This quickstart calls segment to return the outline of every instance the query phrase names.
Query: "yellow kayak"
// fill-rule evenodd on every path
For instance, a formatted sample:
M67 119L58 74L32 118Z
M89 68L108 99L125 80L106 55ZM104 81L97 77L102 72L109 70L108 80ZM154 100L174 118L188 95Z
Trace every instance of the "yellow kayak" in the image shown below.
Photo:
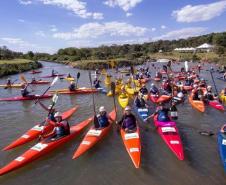
M129 101L129 96L125 94L120 94L118 97L118 101L121 107L124 108L128 105Z
M0 87L6 88L4 87L13 88L21 88L22 86L22 84L15 84L9 85L4 84L0 85Z
M65 80L70 81L75 81L75 78L71 77L65 77Z
M107 86L111 84L111 76L106 76L104 83L105 81L105 85L107 85Z
M225 104L226 104L226 96L225 95L221 93L219 97L221 101Z
M125 88L126 92L130 95L134 95L134 93L139 91L140 87L133 88L128 86L125 86Z

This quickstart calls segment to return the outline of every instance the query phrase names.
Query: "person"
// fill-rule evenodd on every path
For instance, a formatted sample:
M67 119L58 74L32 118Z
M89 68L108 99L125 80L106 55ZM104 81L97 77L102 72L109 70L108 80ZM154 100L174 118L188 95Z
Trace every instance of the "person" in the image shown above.
M67 78L71 78L71 74L69 73L68 72Z
M194 82L194 80L190 77L192 76L188 76L185 81L184 85L187 86L191 86Z
M74 81L71 81L69 87L67 88L71 91L75 91L76 90L75 83Z
M226 96L226 88L224 88L221 92L222 95Z
M198 68L199 74L201 70L201 65L199 63Z
M52 121L55 122L56 122L56 120L54 116L56 112L55 107L54 109L54 104L50 105L47 107L39 100L38 101L38 102L42 108L48 112L49 113L47 119Z
M113 122L114 120L109 116L108 115L104 106L101 106L99 109L99 114L97 115L98 121L99 126L95 128L100 128L98 129L104 128L108 126L109 126L109 121Z
M145 85L146 84L143 84L139 91L140 93L144 95L148 94L148 90Z
M12 85L10 77L9 79L8 77L6 85L9 86L11 86Z
M202 78L200 80L199 86L205 88L207 87L206 81Z
M100 88L101 87L100 84L101 81L96 78L98 77L96 77L93 83L94 83L94 87L96 88Z
M205 94L204 95L205 100L208 101L213 101L215 98L216 100L216 98L213 93L212 90L212 86L207 86L207 90Z
M145 101L142 95L140 97L136 91L136 95L135 93L136 97L134 101L135 106L138 108L145 108L147 106Z
M54 128L52 132L45 136L43 137L46 138L51 138L51 140L53 140L58 139L65 136L70 135L70 126L67 120L63 120L62 117L61 113L57 112L56 112L54 116L56 120L55 125L54 123Z
M31 93L27 90L29 84L27 84L23 83L21 87L21 95L24 97L29 97L27 96Z
M35 83L36 81L35 77L32 77L31 83Z
M171 106L169 110L170 110L170 115L172 119L177 120L178 118L178 114L176 106L176 104L173 100Z
M163 122L170 121L170 119L168 113L170 110L171 109L167 108L160 102L160 104L159 102L155 112L144 120L145 121L149 120L148 119L153 117L157 115L157 120Z
M157 87L152 83L150 88L150 92L151 94L155 94L155 95L159 94L159 91Z
M221 127L220 131L221 133L226 135L226 124L225 124Z
M203 92L202 88L196 85L194 85L194 89L192 91L193 96L193 100L203 100Z
M160 78L161 79L162 78L162 74L158 71L157 71L155 76L156 78Z
M52 76L55 76L55 72L53 68L51 74L52 72Z
M172 92L172 88L169 82L169 80L164 80L162 85L163 89L167 94L171 94Z
M125 107L125 109L123 115L121 119L118 123L116 122L121 128L125 130L125 132L130 133L130 132L134 132L135 131L137 126L136 123L136 119L134 115L133 115L131 111L131 107L129 106Z

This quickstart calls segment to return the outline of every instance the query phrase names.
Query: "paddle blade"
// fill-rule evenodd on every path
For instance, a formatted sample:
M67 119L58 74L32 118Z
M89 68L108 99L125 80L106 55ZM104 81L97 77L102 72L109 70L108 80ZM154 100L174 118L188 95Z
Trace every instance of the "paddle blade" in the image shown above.
M81 78L80 77L80 72L78 72L77 75L77 79Z
M111 88L113 96L115 96L115 83L113 82L111 82Z
M131 70L131 74L134 75L134 67L132 65L130 69Z
M27 81L24 75L20 75L19 77L21 81L24 81L22 82L27 83Z
M52 101L55 105L58 99L58 94L57 93L53 95L55 96L52 97Z
M59 77L57 77L59 76L55 77L50 86L52 86L58 81Z
M188 72L188 62L186 60L184 64L185 64L185 71Z
M99 123L98 119L96 115L94 115L94 126L95 128L99 128Z

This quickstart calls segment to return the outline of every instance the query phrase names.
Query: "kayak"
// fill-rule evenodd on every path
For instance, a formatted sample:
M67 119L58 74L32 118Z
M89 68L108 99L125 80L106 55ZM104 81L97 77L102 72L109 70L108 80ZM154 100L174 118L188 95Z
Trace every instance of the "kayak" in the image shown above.
M35 74L42 73L42 71L32 71L28 73L32 74Z
M153 102L153 103L157 103L157 101L159 97L159 95L151 94L149 96L149 100Z
M111 127L113 123L113 122L110 121L109 125L107 127L100 129L96 129L93 127L91 127L83 139L76 151L74 152L73 159L75 159L82 155L83 154L96 144L99 141L109 132ZM116 118L116 113L114 109L113 111L109 113L109 115L114 121Z
M141 142L139 128L137 125L137 128L135 132L129 133L127 133L123 130L125 129L120 129L122 139L126 149L129 155L132 160L133 163L136 168L139 168L140 164L141 152Z
M23 101L30 100L43 99L50 98L54 95L47 94L43 95L42 96L40 95L31 95L27 97L19 96L8 98L0 98L0 101Z
M40 84L49 84L51 82L47 81L40 80L38 81L29 82L29 84L37 85Z
M138 87L134 88L126 86L125 87L126 92L130 95L134 95L134 93L139 91L140 88Z
M223 94L225 93L220 93L220 99L224 104L226 101L226 95Z
M53 75L49 75L41 77L42 78L46 78L59 77L66 75L64 74L57 74Z
M104 82L106 86L109 86L111 83L111 76L106 76L105 81Z
M124 108L128 105L129 101L129 96L126 94L120 94L118 97L118 101L121 107Z
M75 81L75 78L71 77L65 77L64 79L68 81Z
M98 89L93 88L89 88L84 87L80 88L75 89L77 90L71 91L68 89L61 89L48 91L51 93L55 93L57 92L59 94L81 94L94 93L98 92Z
M1 84L0 87L6 88L4 87L11 88L21 88L22 86L22 84L15 84L9 85L5 84Z
M22 145L31 141L39 137L40 134L44 131L48 133L49 132L53 129L53 124L48 123L50 124L44 126L39 123L40 124L37 124L20 137L4 148L3 151L9 150L18 146ZM68 119L77 111L78 107L79 106L76 106L63 113L62 114L62 119L64 120Z
M220 132L219 132L217 137L218 143L218 147L221 160L225 171L226 171L226 135Z
M158 82L162 79L160 78L158 78L156 77L155 76L154 81Z
M162 95L157 99L156 103L165 102L169 101L172 97L173 96L167 95Z
M56 148L71 140L81 132L92 120L92 118L90 118L86 120L79 123L75 125L71 126L70 131L70 135L65 136L58 139L52 139L48 138L38 143L32 147L24 153L15 159L7 165L0 169L0 175L3 175L17 169L22 167L31 162L39 158L40 157L45 155Z
M194 100L193 101L192 96L191 94L188 98L189 101L193 108L197 109L198 111L203 112L205 111L205 106L203 101L198 100Z
M155 116L154 119L154 123L157 129L158 133L170 149L177 157L180 160L184 160L184 156L183 147L179 133L179 132L176 126L176 123L172 121L162 122L161 122L157 120L157 116Z
M210 101L209 100L208 105L218 110L224 111L225 110L223 105L218 101L216 100L212 100L214 101Z
M140 108L136 107L135 102L134 104L134 108L139 117L143 122L145 118L146 119L150 114L150 112L149 112L148 108L144 107L145 108Z

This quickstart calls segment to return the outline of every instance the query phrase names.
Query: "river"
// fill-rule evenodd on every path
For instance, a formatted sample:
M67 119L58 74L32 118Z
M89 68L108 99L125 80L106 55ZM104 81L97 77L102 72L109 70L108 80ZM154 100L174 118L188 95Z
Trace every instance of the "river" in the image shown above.
M88 152L75 160L70 159L87 131L87 128L73 140L47 155L22 168L1 177L0 178L0 185L14 185L18 184L29 185L41 185L45 184L52 185L124 185L128 184L133 185L218 185L224 185L226 181L226 175L223 169L218 152L217 141L216 135L211 137L199 135L198 131L203 130L210 130L216 133L225 121L225 115L226 114L208 107L204 113L200 113L193 109L187 100L184 104L178 105L179 113L179 118L177 123L184 147L185 157L185 161L179 161L156 132L152 120L148 123L140 123L141 129L142 148L141 165L140 169L135 169L128 154L125 149L120 136L117 132L115 126L105 138ZM34 106L33 101L27 101L23 102L0 102L0 148L2 148L20 136L46 116L46 112L38 105ZM92 101L92 95L60 95L57 104L56 109L62 112L75 105L79 105L79 109L70 120L70 124L77 123L87 118L93 114ZM70 73L75 76L80 71L81 75L79 82L80 87L84 86L89 87L89 80L87 71L79 70L61 64L49 63L43 62L43 72L34 76L40 76L49 75L53 68L61 73ZM0 151L0 168L21 154L37 142L37 140L7 152ZM103 94L97 93L95 96L96 108L103 104L109 112L113 109L113 99ZM0 97L12 97L20 94L19 90L13 89L5 90L1 87L0 92ZM52 89L64 88L68 86L68 82L64 81L59 81ZM42 93L48 86L31 86L36 93ZM212 83L209 72L203 70L200 75L206 78L211 85ZM218 91L225 87L225 83L216 79ZM28 80L32 77L27 71L24 74ZM45 105L49 105L50 100L42 100ZM13 75L11 79L18 79L20 75ZM4 83L7 77L0 79L0 84ZM151 110L154 111L154 106L151 102ZM122 111L118 106L119 117ZM209 69L208 65L203 69Z

